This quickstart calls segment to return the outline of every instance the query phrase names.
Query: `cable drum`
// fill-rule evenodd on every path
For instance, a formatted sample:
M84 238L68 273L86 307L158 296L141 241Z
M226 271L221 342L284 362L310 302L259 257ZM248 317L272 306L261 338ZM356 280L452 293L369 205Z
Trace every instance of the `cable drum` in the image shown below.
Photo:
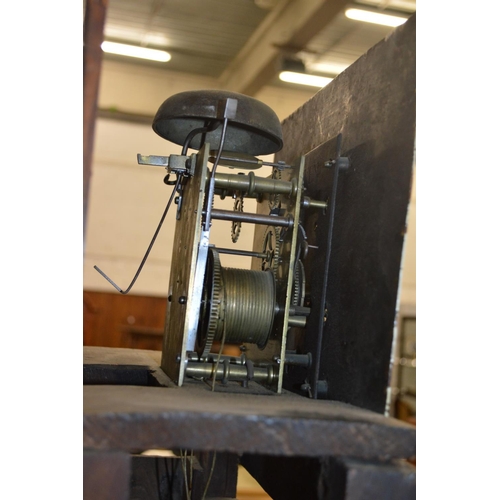
M225 316L227 324L226 341L230 343L253 343L263 348L267 342L273 323L275 307L275 292L274 279L271 272L227 268L222 270L225 292Z
M241 269L223 268L220 264L220 260L217 251L211 248L209 252L204 284L203 300L201 305L198 335L198 353L205 357L210 352L213 342L221 340L225 329L225 343L230 344L252 343L257 344L261 348L265 346L272 330L275 311L276 292L273 274L269 271L257 271Z

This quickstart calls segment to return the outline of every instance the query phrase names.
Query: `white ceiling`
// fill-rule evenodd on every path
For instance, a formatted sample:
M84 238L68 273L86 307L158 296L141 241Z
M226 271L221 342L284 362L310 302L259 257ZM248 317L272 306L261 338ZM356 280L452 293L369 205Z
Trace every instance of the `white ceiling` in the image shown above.
M222 88L252 94L264 85L294 85L280 83L277 76L283 59L294 58L303 61L308 72L334 77L390 33L394 28L356 21L347 18L344 13L346 6L366 7L371 10L384 11L409 17L416 9L416 2L408 0L361 0L348 3L342 0L109 0L104 35L107 40L168 50L173 58L167 63L142 62L133 59L129 62L218 78ZM124 58L120 56L104 55L108 59ZM318 25L318 30L311 33L311 27Z

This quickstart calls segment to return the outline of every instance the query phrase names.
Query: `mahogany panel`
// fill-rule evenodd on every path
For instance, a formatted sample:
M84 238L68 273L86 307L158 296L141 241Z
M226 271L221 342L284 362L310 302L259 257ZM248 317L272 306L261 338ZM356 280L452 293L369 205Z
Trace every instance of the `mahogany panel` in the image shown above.
M163 332L166 312L167 298L159 297L132 295L123 295L116 293L110 293L90 291L83 291L83 345L88 346L123 347L140 349L161 350Z

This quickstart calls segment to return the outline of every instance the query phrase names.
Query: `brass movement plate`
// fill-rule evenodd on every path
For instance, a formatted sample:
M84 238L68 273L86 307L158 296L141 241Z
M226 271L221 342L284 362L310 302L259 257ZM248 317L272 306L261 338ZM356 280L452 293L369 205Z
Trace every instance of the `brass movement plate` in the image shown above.
M195 286L195 275L199 246L202 230L202 215L207 175L207 163L209 152L209 143L196 155L196 167L194 175L185 182L183 189L180 216L175 228L174 240L168 296L166 318L162 354L161 367L172 380L179 385L183 384L184 371L179 368L185 366L187 345L189 334L189 318L198 314L200 303L196 299L194 292Z
M285 365L284 361L285 357L289 310L293 291L295 259L290 257L296 255L296 250L302 194L305 158L301 157L292 167L281 172L281 180L296 182L297 188L296 196L281 195L281 208L283 212L279 215L293 217L293 227L287 230L280 255L280 263L278 267L277 292L277 298L280 307L284 308L283 316L278 316L275 320L272 332L266 346L262 350L254 344L245 344L247 357L257 364L255 365L273 363L278 365L278 378L271 389L278 393L282 393L283 377ZM261 253L267 227L262 225L256 225L255 229L253 250ZM257 214L269 215L271 201L269 195L264 195L257 205ZM252 270L261 270L262 263L261 259L252 258Z

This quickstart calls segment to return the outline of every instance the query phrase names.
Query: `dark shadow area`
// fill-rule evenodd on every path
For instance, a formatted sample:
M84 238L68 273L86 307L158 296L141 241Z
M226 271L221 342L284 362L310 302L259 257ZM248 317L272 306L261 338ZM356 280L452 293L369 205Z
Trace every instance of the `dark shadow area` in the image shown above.
M144 386L159 387L164 385L154 376L154 373L149 366L125 365L115 365L117 366L103 364L89 365L83 364L83 385L125 385Z

